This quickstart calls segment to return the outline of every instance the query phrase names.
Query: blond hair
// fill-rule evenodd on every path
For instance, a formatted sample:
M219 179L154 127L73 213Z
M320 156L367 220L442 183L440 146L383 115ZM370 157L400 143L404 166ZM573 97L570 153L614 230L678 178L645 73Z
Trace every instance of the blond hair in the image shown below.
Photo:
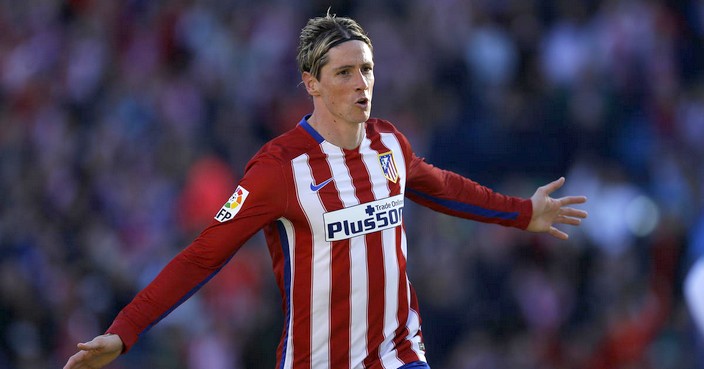
M300 72L308 72L317 79L320 79L320 70L328 61L328 51L332 48L344 42L352 40L358 40L367 44L371 50L372 46L371 41L362 28L354 19L329 14L329 9L326 16L313 18L308 21L306 25L302 30L300 35L297 56L297 61Z

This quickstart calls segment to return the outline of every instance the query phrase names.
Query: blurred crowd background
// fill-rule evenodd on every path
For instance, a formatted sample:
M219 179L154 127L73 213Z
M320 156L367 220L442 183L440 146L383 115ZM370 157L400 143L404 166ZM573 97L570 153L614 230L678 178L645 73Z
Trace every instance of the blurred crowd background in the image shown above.
M60 368L79 343L105 331L118 311L181 249L188 245L232 193L247 161L264 142L293 127L313 107L301 85L294 59L298 33L308 18L330 12L358 19L374 42L376 84L372 115L393 121L409 138L419 156L508 194L527 197L539 186L565 174L568 184L555 195L588 195L589 219L564 242L516 230L459 220L408 204L405 227L409 236L409 273L419 296L428 357L433 369L647 369L704 368L704 346L683 301L681 285L687 269L704 250L704 0L387 0L341 1L207 0L0 0L0 369ZM257 234L215 279L147 334L110 368L228 369L272 367L282 322L280 302L263 237Z

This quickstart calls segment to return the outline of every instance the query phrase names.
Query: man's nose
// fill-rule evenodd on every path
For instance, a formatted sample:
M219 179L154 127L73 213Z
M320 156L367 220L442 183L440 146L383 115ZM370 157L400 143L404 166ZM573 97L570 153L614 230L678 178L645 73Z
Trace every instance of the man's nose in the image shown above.
M370 84L369 78L370 77L364 74L361 70L357 70L355 74L355 83L358 90L364 90L368 89Z

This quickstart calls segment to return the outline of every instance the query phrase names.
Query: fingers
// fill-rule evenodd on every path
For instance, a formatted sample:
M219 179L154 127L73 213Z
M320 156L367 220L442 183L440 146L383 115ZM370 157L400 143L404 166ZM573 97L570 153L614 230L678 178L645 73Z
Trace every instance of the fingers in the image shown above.
M539 188L531 198L534 208L534 218L529 225L528 230L539 232L546 232L557 239L566 240L569 238L568 234L559 230L552 225L555 224L563 224L577 226L581 224L581 219L587 218L588 214L586 211L569 207L570 205L581 204L585 203L588 199L584 196L568 196L556 199L550 197L550 194L562 187L565 182L565 177L560 178Z
M581 224L581 219L563 216L558 216L555 221L556 222L558 223L570 225L577 226Z
M87 364L84 362L94 355L98 351L104 348L104 345L100 343L99 336L90 341L83 343L78 343L77 347L80 351L71 356L64 367L64 369L75 369L88 368Z
M544 191L546 195L550 195L553 192L560 188L565 183L565 179L564 177L560 177L560 178L552 182L541 187L540 189Z
M124 345L119 336L112 334L107 334L96 337L88 342L77 344L79 351L70 357L64 369L94 369L101 368L113 361L119 356L123 349Z
M86 351L89 350L96 350L102 347L102 345L97 341L98 337L97 337L92 340L84 343L78 343L77 345L77 349Z
M588 213L584 210L566 207L562 207L564 208L561 208L559 214L560 216L584 219L588 217Z
M548 232L551 236L555 237L562 240L566 240L570 237L566 233L561 231L556 228L551 226Z
M559 215L554 219L554 223L565 224L567 225L578 226L582 223L581 219L586 218L588 214L582 210L571 208L562 208ZM558 229L551 225L548 233L552 236L562 240L566 240L570 237L568 234Z
M566 196L561 198L557 199L561 207L564 206L578 204L582 204L587 202L587 196ZM548 184L541 187L540 189L548 196L555 191L563 186L565 182L565 177L560 177L560 178Z
M586 203L588 201L587 200L586 196L567 196L565 197L559 198L558 201L559 201L561 206L571 205L578 204Z
M77 344L77 348L80 350L88 351L89 350L93 350L97 348L95 344L91 342L83 343L79 343Z
M77 369L84 368L85 366L83 362L83 360L87 354L83 351L80 351L70 357L63 369Z

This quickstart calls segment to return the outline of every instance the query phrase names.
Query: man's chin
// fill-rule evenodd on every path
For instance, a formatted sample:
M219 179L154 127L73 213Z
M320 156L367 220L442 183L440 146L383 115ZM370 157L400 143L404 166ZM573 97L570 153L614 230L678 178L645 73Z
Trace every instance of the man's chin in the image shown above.
M365 122L370 118L370 109L359 109L359 110L351 112L350 113L352 114L347 115L347 121L350 122L364 123Z
M371 110L367 110L365 111L364 111L362 115L363 119L362 123L363 122L366 122L370 117L371 116L370 111Z

